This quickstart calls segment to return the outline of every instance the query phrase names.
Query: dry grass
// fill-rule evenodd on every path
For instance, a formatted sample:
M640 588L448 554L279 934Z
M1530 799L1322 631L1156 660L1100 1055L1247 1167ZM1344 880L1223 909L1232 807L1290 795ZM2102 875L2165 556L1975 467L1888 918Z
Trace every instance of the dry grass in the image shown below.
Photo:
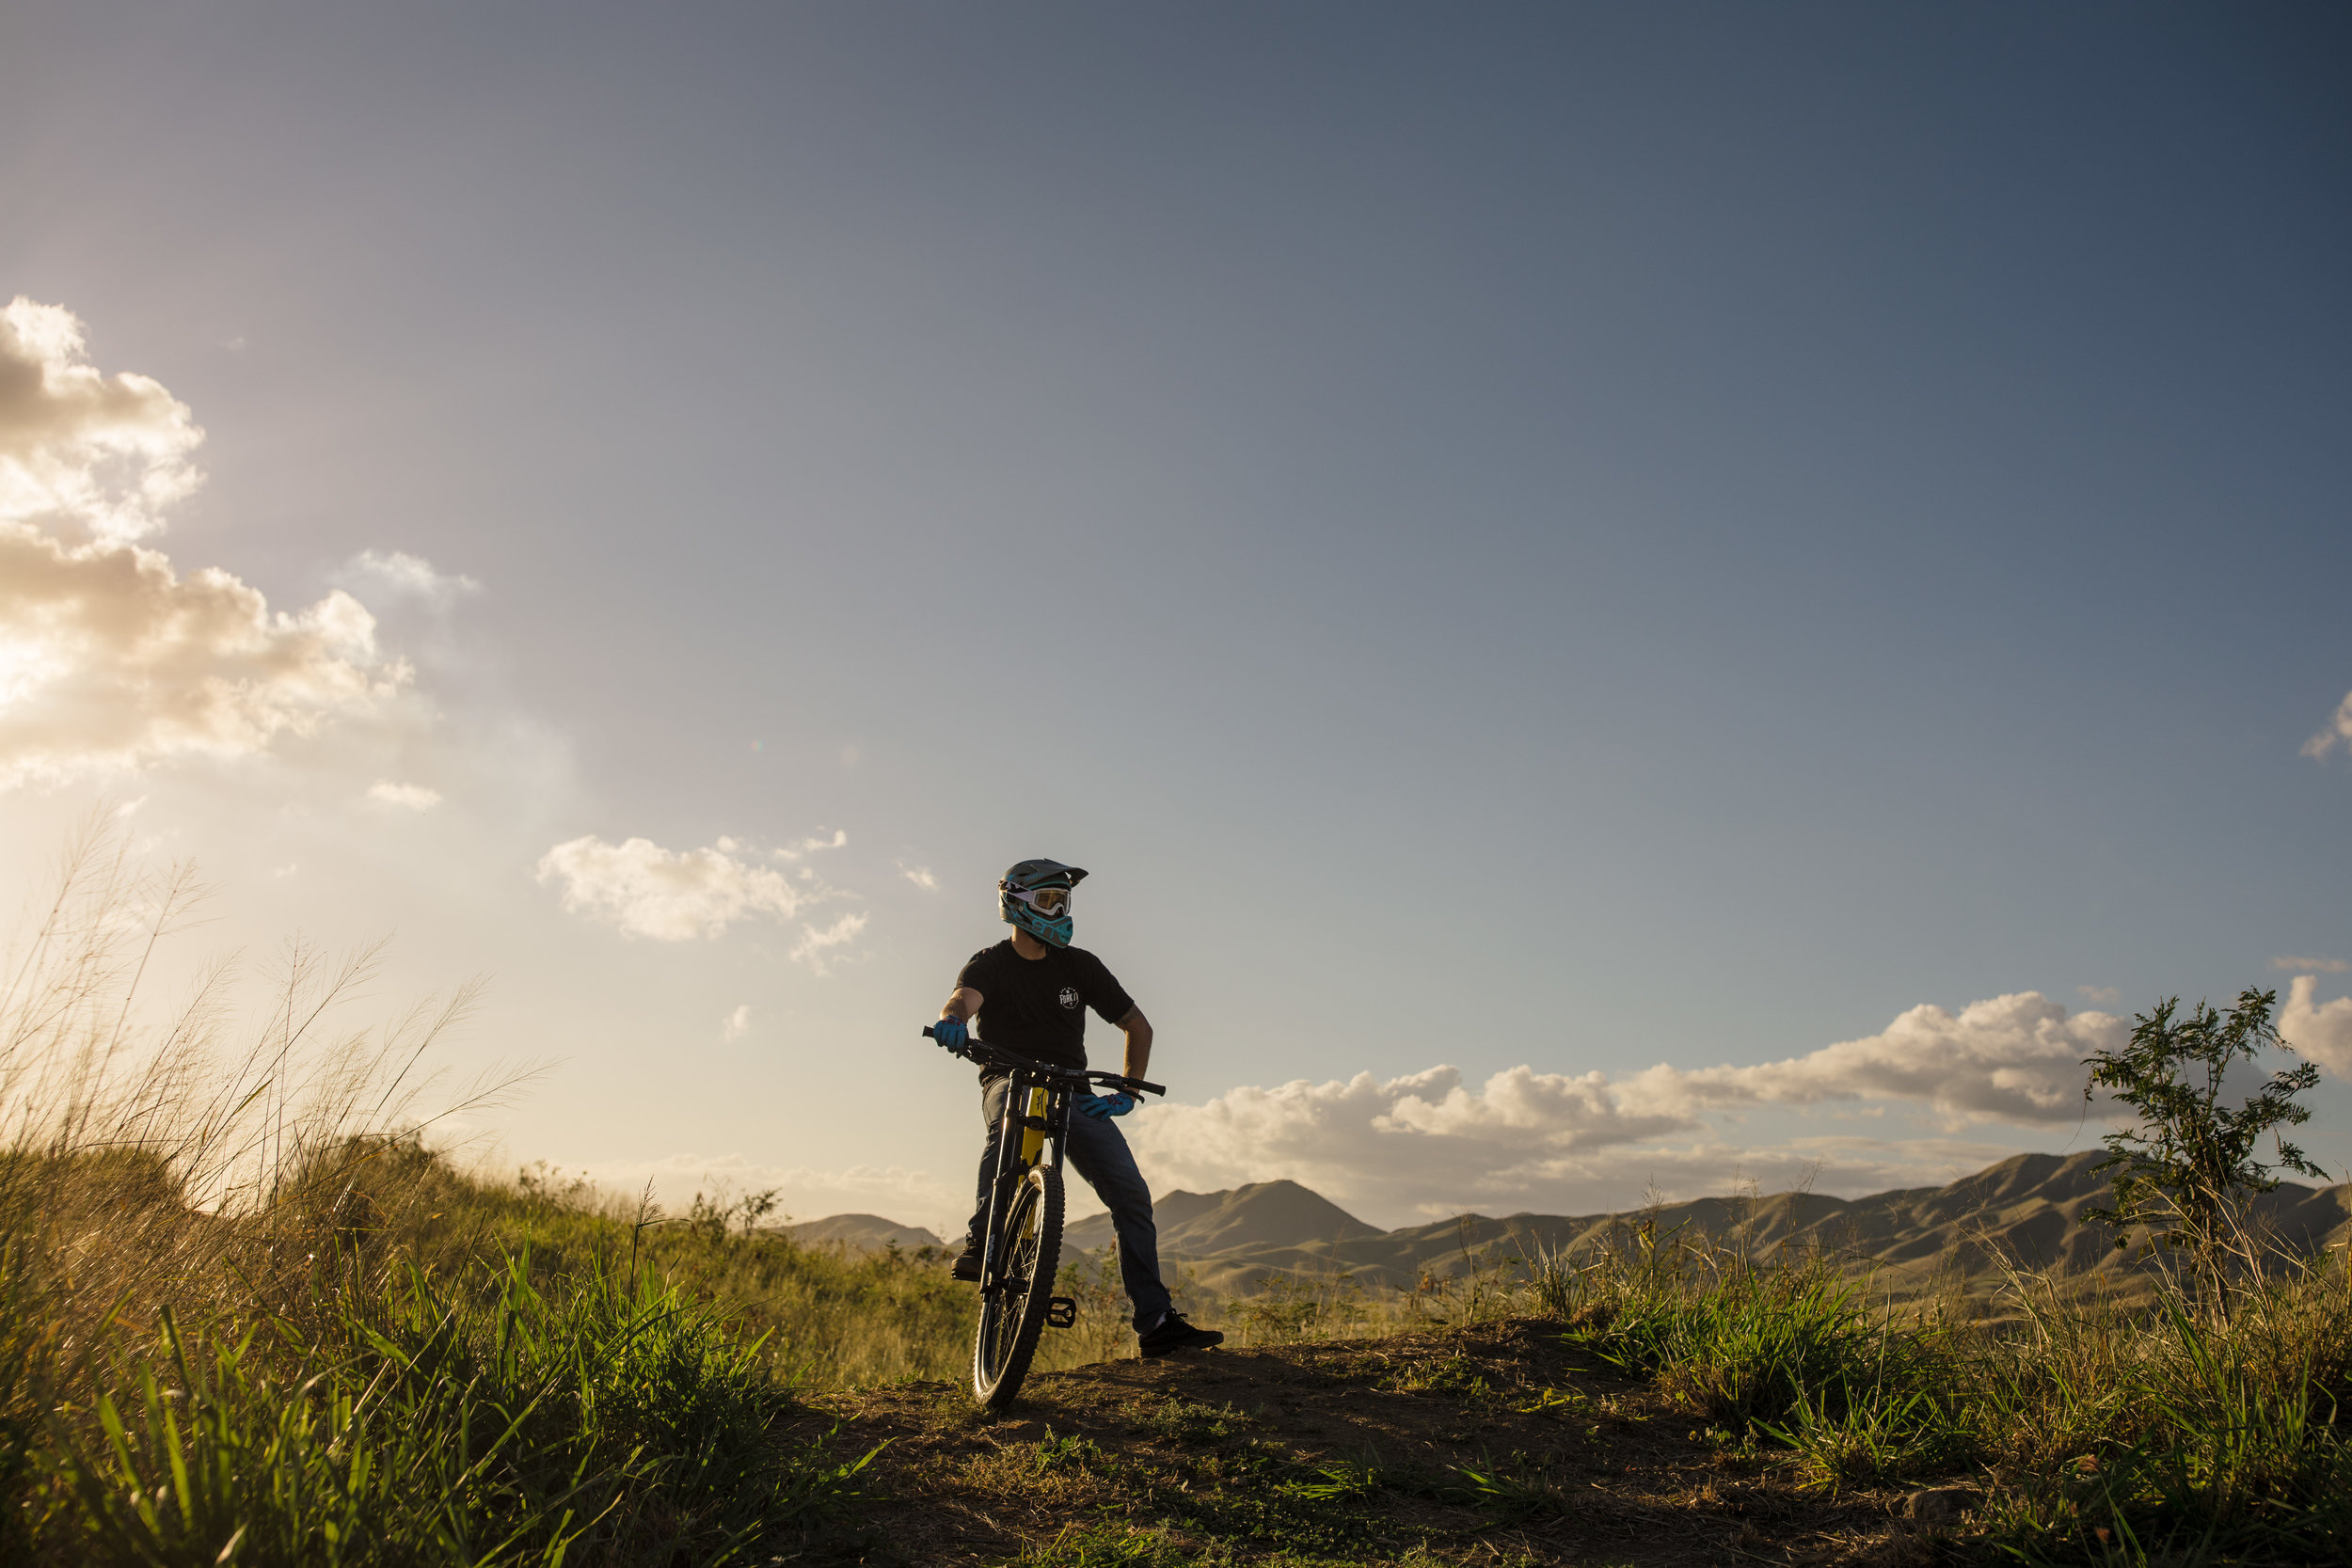
M334 958L296 942L262 975L262 1004L241 1013L233 1004L244 967L235 954L207 963L179 1005L158 1017L146 985L162 943L195 924L205 895L189 865L145 871L110 818L96 817L62 859L55 894L7 958L0 1000L0 1232L17 1336L10 1365L38 1361L65 1382L89 1375L124 1346L150 1338L165 1307L201 1316L252 1292L286 1297L328 1236L353 1221L346 1194L386 1144L430 1125L415 1107L430 1085L420 1059L470 1007L474 985L421 1004L385 1028L340 1028L342 1013L377 969L377 948ZM482 1104L504 1086L492 1083L456 1096L443 1111ZM10 1392L24 1398L21 1370Z
M336 959L295 942L262 972L262 1000L242 1008L237 960L211 963L177 1007L154 1008L145 991L160 945L189 924L201 892L188 868L143 874L112 822L101 817L65 857L56 892L7 961L0 988L0 1561L71 1564L716 1561L796 1534L858 1488L855 1463L773 1434L790 1390L708 1296L663 1276L629 1225L574 1215L525 1187L470 1181L424 1148L427 1050L467 1012L471 986L371 1028L341 1022L377 968L374 948ZM572 1251L530 1258L530 1216L544 1210ZM437 1115L482 1106L513 1078L437 1097Z

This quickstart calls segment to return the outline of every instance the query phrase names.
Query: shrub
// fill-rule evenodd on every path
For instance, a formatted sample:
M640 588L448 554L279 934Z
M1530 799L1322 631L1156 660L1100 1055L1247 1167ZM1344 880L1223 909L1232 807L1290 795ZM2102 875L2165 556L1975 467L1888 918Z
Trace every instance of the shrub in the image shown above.
M2179 998L2169 998L2137 1018L2127 1046L2090 1056L2086 1099L2104 1086L2138 1115L2138 1124L2105 1135L2109 1153L2096 1169L2113 1170L2111 1204L2087 1211L2084 1218L2114 1225L2118 1248L2129 1247L2133 1227L2147 1227L2147 1246L2181 1249L2186 1256L2193 1290L2225 1311L2231 1296L2219 1284L2229 1260L2259 1265L2238 1219L2241 1199L2280 1186L2274 1167L2325 1180L2326 1173L2278 1130L2308 1121L2311 1113L2295 1097L2317 1084L2317 1067L2308 1062L2276 1073L2234 1108L2221 1101L2225 1079L2233 1064L2252 1061L2265 1047L2280 1045L2271 1015L2277 993L2249 988L2226 1015L2200 1003L2185 1018L2178 1017ZM2276 1166L2254 1156L2265 1132L2275 1140Z

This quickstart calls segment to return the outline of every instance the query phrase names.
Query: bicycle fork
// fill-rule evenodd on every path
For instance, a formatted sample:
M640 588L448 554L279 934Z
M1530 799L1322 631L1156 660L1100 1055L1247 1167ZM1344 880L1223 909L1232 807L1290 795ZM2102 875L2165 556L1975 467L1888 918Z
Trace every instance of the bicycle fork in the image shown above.
M994 1294L1003 1285L1004 1246L1014 1239L1001 1235L1000 1220L1008 1211L1014 1192L1014 1178L1041 1162L1050 1129L1051 1089L1017 1074L1008 1091L997 1141L996 1164L983 1232L981 1288L983 1295ZM1020 1134L1017 1146L1012 1134L1017 1130Z

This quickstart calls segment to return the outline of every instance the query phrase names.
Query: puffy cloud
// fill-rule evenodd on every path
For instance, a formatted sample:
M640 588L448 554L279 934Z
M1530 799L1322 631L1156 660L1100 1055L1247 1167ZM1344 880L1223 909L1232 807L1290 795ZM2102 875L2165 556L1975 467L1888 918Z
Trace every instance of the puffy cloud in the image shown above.
M2323 1005L2314 1005L2316 977L2305 973L2291 981L2290 995L2277 1021L2281 1039L2300 1054L2339 1074L2352 1075L2352 998L2339 998Z
M727 1041L732 1041L741 1037L749 1031L751 1021L751 1007L747 1003L739 1006L721 1022L722 1038Z
M673 852L641 837L612 845L595 835L586 835L551 847L537 864L541 883L562 883L564 910L612 921L625 935L675 942L719 935L733 922L762 914L787 920L824 891L795 887L782 873L735 858L738 842L723 837L714 847ZM854 930L818 945L832 945L855 934Z
M799 860L812 852L847 847L848 839L846 830L836 830L830 835L821 834L807 837L774 847L771 852L774 858L790 862Z
M345 585L366 587L386 597L405 597L418 600L436 610L446 609L458 598L482 592L482 584L466 575L441 573L423 558L401 551L380 552L369 548L352 559L336 576Z
M188 409L151 377L127 372L106 377L87 360L84 325L68 310L18 296L0 314L0 522L77 530L102 544L125 544L161 530L163 509L192 492L201 481L190 456L203 438Z
M803 926L803 940L788 952L787 958L807 964L819 976L829 973L831 965L845 959L850 955L833 951L852 942L865 929L868 917L863 913L844 913L822 931L812 926Z
M1956 1014L1931 1004L1911 1008L1879 1034L1821 1048L1804 1056L1744 1068L1723 1067L1687 1071L1661 1065L1627 1079L1622 1091L1629 1104L1657 1109L1724 1110L1756 1104L1812 1105L1834 1100L1862 1099L1921 1101L1949 1125L1986 1120L2052 1124L2073 1122L2082 1114L2086 1057L2122 1045L2129 1033L2118 1018L2093 1010L2074 1015L2035 991L1972 1003Z
M340 590L298 613L271 612L262 594L224 571L178 572L166 557L135 542L162 529L165 510L200 483L190 457L202 436L184 407L151 378L128 373L106 376L86 361L83 325L67 310L19 298L0 312L0 789L193 753L230 757L262 750L281 734L309 735L329 719L372 709L411 678L408 666L380 654L372 614Z
M2122 1001L2122 992L2116 987L2082 985L2076 987L2077 992L2088 1000L2099 1004L2110 1006L2118 1004Z
M1349 1080L1233 1088L1202 1105L1161 1105L1135 1123L1132 1135L1150 1160L1155 1180L1212 1187L1283 1175L1335 1196L1380 1188L1392 1179L1417 1183L1423 1193L1473 1194L1538 1185L1595 1151L1698 1127L1688 1115L1632 1114L1621 1106L1603 1075L1543 1075L1523 1065L1494 1075L1476 1090L1466 1086L1457 1069L1442 1066L1385 1082L1364 1072Z
M940 885L936 876L928 866L909 866L904 861L897 863L899 873L903 878L925 891L936 891Z
M1153 1106L1130 1131L1154 1181L1207 1188L1287 1176L1339 1199L1420 1211L1607 1208L1632 1200L1651 1181L1680 1197L1722 1187L1740 1174L1788 1185L1814 1170L1826 1191L1943 1181L2015 1150L2012 1146L1946 1139L1813 1138L1756 1148L1725 1140L1709 1118L1772 1106L1808 1108L1852 1101L1865 1117L1891 1105L1919 1109L1951 1129L1990 1122L2059 1125L2083 1115L2084 1056L2123 1041L2123 1024L2104 1013L2074 1013L2033 992L1978 1002L1954 1013L1934 1006L1911 1008L1880 1033L1774 1063L1690 1070L1662 1066L1624 1076L1542 1073L1523 1064L1470 1085L1451 1066L1382 1081L1366 1072L1349 1080L1233 1088L1203 1104Z
M270 612L262 594L224 572L207 569L182 578L160 553L129 545L69 545L27 528L0 525L0 787L193 753L230 756L260 751L281 734L309 735L328 719L372 710L411 678L409 666L379 653L373 618L359 602L339 591L294 615Z
M1202 1105L1152 1105L1129 1119L1126 1131L1153 1186L1213 1190L1278 1178L1298 1180L1378 1224L1395 1225L1463 1212L1592 1212L1634 1206L1649 1192L1672 1200L1731 1191L1750 1181L1768 1191L1797 1187L1851 1195L1905 1185L1937 1185L2017 1151L2012 1144L1956 1139L1806 1135L1762 1147L1725 1138L1697 1118L1631 1115L1592 1073L1577 1079L1540 1074L1519 1066L1471 1088L1449 1067L1383 1082L1363 1073L1351 1081L1235 1089Z
M441 802L443 796L427 786L387 781L378 781L368 792L368 800L377 805L418 813L426 812Z
M2310 737L2301 748L2301 755L2316 759L2325 757L2339 746L2352 747L2352 693L2347 693L2324 727Z
M2271 969L2281 971L2297 971L2330 974L2343 974L2352 969L2352 965L2342 959L2289 956L2278 956L2269 960Z

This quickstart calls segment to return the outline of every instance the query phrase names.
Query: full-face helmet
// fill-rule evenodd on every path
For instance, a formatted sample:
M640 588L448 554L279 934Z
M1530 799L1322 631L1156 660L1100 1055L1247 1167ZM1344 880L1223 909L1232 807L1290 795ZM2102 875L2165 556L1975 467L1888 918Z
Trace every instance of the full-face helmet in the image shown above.
M1089 874L1084 870L1043 858L1024 861L1009 868L999 883L1000 918L1053 947L1068 947L1073 936L1071 892Z

